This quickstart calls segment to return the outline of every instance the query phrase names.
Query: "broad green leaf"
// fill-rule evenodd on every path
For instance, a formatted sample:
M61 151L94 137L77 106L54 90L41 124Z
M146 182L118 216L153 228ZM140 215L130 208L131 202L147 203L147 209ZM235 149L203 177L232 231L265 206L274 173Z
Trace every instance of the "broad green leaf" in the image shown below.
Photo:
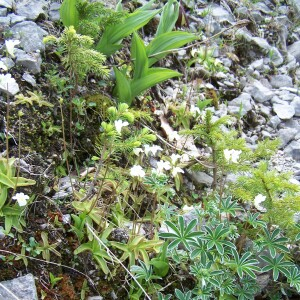
M136 32L134 32L132 41L131 50L131 59L133 60L134 64L134 73L133 78L134 80L139 79L146 75L146 74L148 70L148 59L146 53L146 49L144 44L142 40Z
M75 29L77 29L79 22L79 13L76 6L78 2L78 0L64 0L60 8L60 17L64 26L68 27L69 26L74 26Z
M21 177L14 177L10 179L12 180L12 181L17 187L24 186L35 185L36 183L36 181L34 180L28 179Z
M175 0L168 0L167 4L165 5L163 9L158 27L156 32L156 36L158 36L164 33L172 31L178 18L179 12L179 3Z
M6 186L11 188L15 188L15 184L13 180L4 174L2 173L0 173L0 183L1 183Z
M169 79L173 77L181 76L183 75L175 71L163 68L153 68L148 71L147 75L140 79L132 81L131 84L131 88L132 96L133 98L137 96L149 88L161 82Z
M1 209L4 205L7 199L8 191L7 193L7 188L0 188L0 212L1 210Z
M146 48L146 51L149 58L149 68L156 62L174 51L170 51L176 49L177 49L188 43L193 41L197 39L195 35L190 33L179 31L174 31L172 32L168 32L160 35L152 40Z
M112 25L107 28L106 29L103 34L102 37L96 47L98 51L106 55L112 55L116 50L117 46L121 43L122 39L128 36L135 31L142 27L150 21L156 14L160 12L160 10L148 10L144 11L136 11L128 15L122 23ZM119 49L122 47L121 45Z
M117 94L118 102L127 103L130 107L130 105L132 102L133 98L130 85L130 82L123 73L116 68L114 68L114 70L116 78L116 84L114 92L115 93Z

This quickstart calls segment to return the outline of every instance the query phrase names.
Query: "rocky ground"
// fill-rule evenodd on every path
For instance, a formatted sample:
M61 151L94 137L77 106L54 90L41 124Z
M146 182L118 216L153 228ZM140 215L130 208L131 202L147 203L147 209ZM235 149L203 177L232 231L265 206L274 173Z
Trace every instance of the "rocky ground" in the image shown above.
M201 41L187 47L168 57L162 64L185 74L180 80L173 79L151 90L152 104L156 113L167 111L170 102L179 104L188 98L192 107L200 99L212 98L217 104L211 108L215 119L228 115L233 116L241 134L246 140L248 146L253 149L259 140L279 137L281 141L280 150L272 160L273 167L279 171L292 171L295 182L300 183L300 96L299 92L300 76L300 0L281 1L277 0L250 1L246 0L204 1L188 1L182 0L188 23L181 29L201 34ZM91 278L97 287L90 294L110 294L112 298L119 287L100 278L89 263L79 267L72 259L71 253L77 246L74 237L68 233L71 209L69 204L62 206L61 202L72 194L70 179L62 167L64 160L63 154L64 150L57 90L49 82L52 66L56 63L60 69L58 58L43 44L43 38L50 34L56 35L62 31L59 22L59 2L43 0L0 0L0 70L0 156L7 157L6 133L9 137L9 155L20 158L21 173L37 181L33 191L37 197L28 214L28 229L24 232L29 237L45 229L51 231L52 242L60 241L61 258L53 256L53 265L48 265L29 260L26 269L22 260L0 264L0 281L9 280L29 272L35 275L39 298L46 285L45 268L56 273L57 263L70 266L64 274L59 287L60 295L47 296L39 299L77 299L86 275ZM97 126L92 116L85 124L87 130L74 137L73 144L79 149L75 156L80 174L85 171L92 152L90 142L94 140ZM85 86L79 88L84 97L101 94L99 101L110 97L112 84L99 85L94 78L88 78ZM213 180L210 173L197 172L184 179L193 190L198 183L209 188ZM12 252L21 252L16 238L2 237L0 230L0 249ZM19 94L28 95L28 91L34 92L32 101L37 101L36 105L20 104L11 105L7 108L8 103L16 102ZM13 55L7 55L8 48L4 43L10 40L19 40ZM161 134L163 125L157 119L155 126ZM52 223L58 219L66 226L59 228ZM132 1L132 5L139 6L147 1ZM23 114L22 118L17 114L21 109ZM148 27L151 36L152 22ZM204 52L196 59L197 52ZM197 149L204 154L206 149Z

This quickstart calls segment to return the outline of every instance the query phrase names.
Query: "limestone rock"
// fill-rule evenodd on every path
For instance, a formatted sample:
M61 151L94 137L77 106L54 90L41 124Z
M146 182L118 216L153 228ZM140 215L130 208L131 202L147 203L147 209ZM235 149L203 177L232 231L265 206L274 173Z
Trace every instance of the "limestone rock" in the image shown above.
M247 86L244 90L244 92L246 92L250 94L254 100L260 103L262 103L271 99L274 95L274 94L271 90L266 87L260 82L256 80L251 84L253 85Z
M271 84L273 88L288 87L293 87L292 78L290 76L286 75L276 75L271 77L270 84Z
M21 41L20 46L27 52L34 52L37 50L44 50L45 48L43 41L43 37L48 33L40 27L35 23L31 21L24 21L19 23L18 23L11 28L11 32L13 33L14 38L19 40Z
M289 105L275 104L273 106L274 113L275 112L280 119L285 120L291 119L295 114L295 110L293 106Z
M41 69L41 65L42 61L40 53L31 53L27 54L25 51L19 50L15 52L16 58L16 64L24 67L30 72L33 74L35 74L40 73Z
M247 93L242 93L241 95L229 102L228 103L228 111L233 114L236 114L241 113L241 115L242 117L248 113L252 108L251 99L251 95Z
M288 47L288 50L289 54L293 55L296 59L297 62L300 62L300 41L298 41L294 43Z
M0 299L11 300L19 299L34 300L38 300L36 288L34 278L32 274L27 274L27 275L20 277L16 278L12 280L1 282L1 283L4 287L0 286Z
M47 1L43 0L19 0L16 4L16 13L17 15L26 17L29 20L35 20L41 15L46 16L47 6Z
M195 172L195 171L188 170L187 173L191 180L197 184L203 184L210 187L211 186L213 182L213 178L209 175L203 172L199 171Z
M278 131L278 135L281 141L281 148L284 148L289 142L293 140L293 139L297 133L298 132L297 129L296 129L284 128L286 129L281 129Z
M13 5L13 0L0 0L0 7L5 7L11 9Z
M300 97L296 96L293 100L290 105L294 107L295 111L295 116L300 117Z

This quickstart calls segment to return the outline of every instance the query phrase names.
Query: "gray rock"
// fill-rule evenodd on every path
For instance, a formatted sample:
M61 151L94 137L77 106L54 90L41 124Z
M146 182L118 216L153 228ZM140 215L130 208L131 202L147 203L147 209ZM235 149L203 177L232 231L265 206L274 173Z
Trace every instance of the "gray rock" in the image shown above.
M10 95L14 95L18 93L19 91L19 87L17 83L14 78L11 77L11 74L0 74L0 91L5 92L3 93L7 93Z
M268 123L272 128L276 129L281 122L281 119L276 115L277 116L272 116L270 119Z
M36 86L36 81L34 77L27 73L24 73L22 77L22 79L23 79L34 87Z
M255 3L253 6L255 9L260 11L264 13L265 14L270 14L272 11L266 4L262 2L257 2L259 3Z
M299 18L300 15L300 1L298 0L290 0L289 2L291 3L294 8L294 9L297 14Z
M242 117L248 113L252 108L251 99L251 95L247 93L242 93L241 95L229 102L228 103L228 111L232 114L238 114L240 113Z
M8 27L10 26L10 18L6 16L7 17L0 17L0 26L5 27L3 28Z
M268 42L264 39L260 37L254 37L250 40L259 47L263 52L268 53L271 48L271 47Z
M300 97L297 96L295 97L294 98L290 105L294 107L295 111L295 116L300 117Z
M234 16L225 9L218 5L214 4L210 7L211 11L210 13L214 18L215 20L221 23L226 22L232 24L236 21L235 20Z
M273 106L273 109L274 111L280 119L285 120L291 119L295 114L295 110L293 106L289 105L276 104L276 102Z
M191 179L194 183L199 184L203 184L210 187L211 186L213 182L213 178L209 175L203 172L197 171L197 172L189 170L187 170L187 174Z
M292 157L295 161L300 162L300 141L293 141L284 149L284 153Z
M280 129L278 132L278 137L280 138L281 142L281 143L280 147L283 148L290 142L293 140L297 133L298 132L297 129L294 129L286 128L284 129Z
M300 41L298 41L292 44L293 45L288 46L288 53L294 56L297 62L300 62Z
M11 26L20 22L22 22L27 18L23 16L18 16L18 15L11 13L13 14L9 14Z
M56 22L54 21L59 21L60 19L60 14L59 10L61 5L60 3L55 2L50 4L49 12L49 16L50 20Z
M270 84L271 84L273 88L288 87L293 87L292 78L290 76L286 75L276 75L271 77Z
M66 199L69 195L70 197L71 193L63 191L59 191L55 193L52 197L53 200L61 200Z
M47 35L47 32L40 27L35 23L31 21L24 21L15 25L11 28L11 32L12 32L15 39L19 39L21 42L20 44L26 52L33 52L37 50L44 50L45 48L43 41L43 36Z
M7 15L7 8L0 8L0 16L2 17Z
M15 66L15 64L13 60L11 58L7 57L3 57L1 60L5 65L6 66L8 70Z
M263 59L260 59L256 60L249 65L249 67L257 70L262 70L262 69L264 65L264 61Z
M272 47L270 48L268 53L270 57L270 61L277 67L281 65L284 61L284 59L279 50L275 47Z
M11 9L13 6L13 0L0 0L0 7L3 7Z
M26 17L29 20L35 20L41 15L46 16L47 6L48 6L47 1L43 0L19 0L16 4L16 13L17 15Z
M27 54L26 52L21 50L17 50L16 52L15 50L16 61L16 65L19 65L24 67L28 69L27 70L33 74L36 74L40 72L41 70L41 65L42 61L40 53L31 53Z
M38 298L35 284L34 277L31 273L21 277L16 278L12 280L1 282L2 286L0 286L0 299L11 300L21 299L32 300L38 300Z
M274 93L269 89L263 85L262 84L262 83L256 80L251 84L253 85L247 86L244 90L244 92L249 93L256 102L262 103L271 99L274 95Z
M268 285L271 279L270 274L258 274L256 281L260 288L260 290L265 289ZM257 296L259 296L258 294Z
M89 300L102 300L105 299L101 296L90 296L86 299Z

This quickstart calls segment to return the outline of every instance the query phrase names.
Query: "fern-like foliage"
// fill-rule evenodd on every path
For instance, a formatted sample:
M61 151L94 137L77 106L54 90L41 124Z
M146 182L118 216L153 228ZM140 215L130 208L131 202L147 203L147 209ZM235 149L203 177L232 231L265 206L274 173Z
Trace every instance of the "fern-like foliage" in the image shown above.
M83 35L78 34L72 25L64 30L61 36L57 38L53 36L49 36L44 39L44 43L51 42L55 42L58 46L58 52L60 53L63 65L70 72L70 77L74 79L76 83L80 83L86 77L88 73L92 73L98 76L104 77L108 76L109 71L103 64L106 58L103 54L92 49L91 49L94 43L94 41L91 37Z
M295 184L290 181L291 177L291 173L279 173L274 170L270 170L268 163L265 161L261 161L258 165L258 167L249 169L247 173L239 177L236 183L231 188L231 192L235 197L244 201L252 202L256 196L260 194L266 197L266 199L263 203L263 205L267 210L264 216L270 223L279 225L282 229L289 229L294 227L295 223L294 216L300 209L300 189L299 185Z
M115 11L106 7L103 3L97 2L80 1L77 5L77 9L79 13L79 19L78 32L84 35L90 36L94 39L98 39L106 26L116 24L121 22L126 14L125 12L121 12Z
M212 146L216 144L216 141L222 139L222 137L224 133L221 128L221 126L223 126L227 125L230 118L231 117L227 116L222 117L215 121L213 121L213 115L211 111L207 110L205 114L203 122L200 124L195 125L191 130L185 130L181 131L181 134L187 135L191 135L198 139L199 139L205 142L208 146Z

